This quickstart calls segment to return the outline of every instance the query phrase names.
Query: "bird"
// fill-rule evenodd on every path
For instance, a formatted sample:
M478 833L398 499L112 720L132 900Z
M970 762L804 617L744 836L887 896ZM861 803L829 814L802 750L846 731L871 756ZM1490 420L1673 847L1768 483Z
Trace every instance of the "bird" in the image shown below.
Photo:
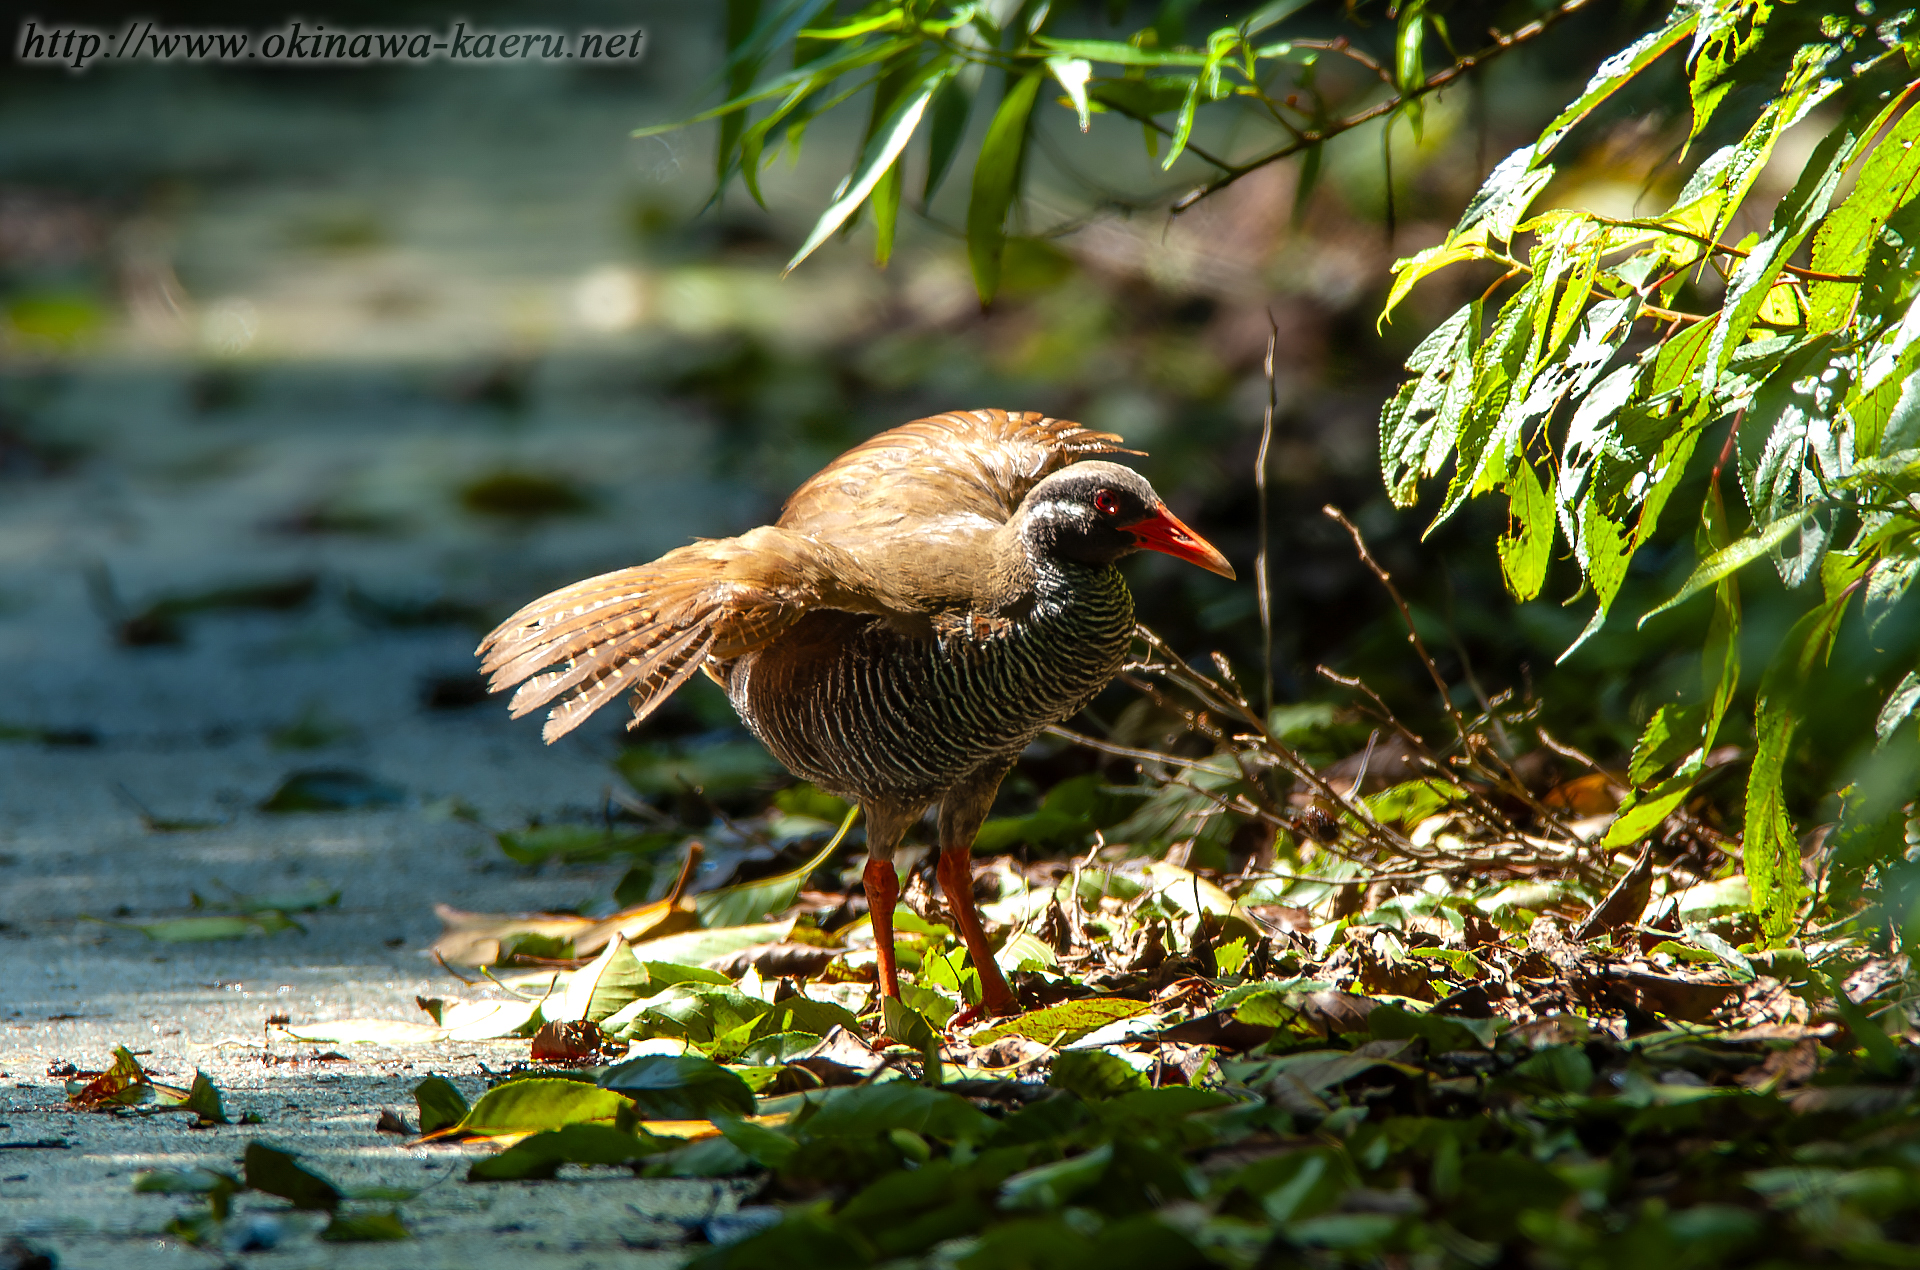
M836 458L789 496L777 521L734 537L698 540L644 564L592 577L534 600L501 623L476 649L493 693L513 687L512 718L550 705L542 736L551 744L622 692L630 692L635 727L698 671L719 684L748 728L793 775L859 804L866 816L868 857L862 877L875 939L881 995L900 996L892 924L900 887L892 856L910 827L937 806L938 878L980 981L980 1014L1018 1014L1019 1004L996 963L972 896L972 844L1014 759L1045 729L1077 715L1122 669L1135 629L1132 597L1115 563L1140 548L1161 552L1233 579L1228 559L1174 515L1139 472L1101 456L1129 453L1118 435L1034 412L981 409L932 415L877 434Z

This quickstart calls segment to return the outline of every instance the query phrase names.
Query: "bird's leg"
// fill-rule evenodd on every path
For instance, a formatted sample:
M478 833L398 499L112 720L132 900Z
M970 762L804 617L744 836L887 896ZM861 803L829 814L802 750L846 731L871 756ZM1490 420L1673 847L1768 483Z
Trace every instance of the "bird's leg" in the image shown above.
M948 792L939 809L941 852L937 869L939 880L981 983L981 1009L986 1015L1001 1016L1019 1013L1018 1001L1005 980L989 944L973 899L971 865L972 843L987 815L1007 767L997 765L977 773Z
M878 961L879 989L882 995L898 998L900 994L894 944L893 914L900 890L896 868L890 859L869 859L863 874L864 889L868 902Z
M909 826L924 810L924 805L912 806L870 798L862 802L866 821L869 859L862 876L878 958L879 989L882 995L898 998L900 994L894 943L893 916L900 892L898 876L893 860L895 849Z
M1018 1002L1006 981L989 944L972 897L971 844L956 846L943 845L937 869L939 879L981 982L983 1012L994 1017L1019 1013Z

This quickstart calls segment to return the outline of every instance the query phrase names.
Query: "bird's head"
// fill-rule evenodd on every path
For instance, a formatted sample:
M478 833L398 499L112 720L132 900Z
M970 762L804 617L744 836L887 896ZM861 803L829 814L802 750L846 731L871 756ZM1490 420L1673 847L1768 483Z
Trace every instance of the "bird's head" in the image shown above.
M1105 461L1082 461L1044 479L1029 491L1019 511L1025 536L1046 555L1084 563L1106 564L1138 549L1157 550L1231 579L1236 575L1223 554L1184 525L1165 505L1146 479L1131 469Z

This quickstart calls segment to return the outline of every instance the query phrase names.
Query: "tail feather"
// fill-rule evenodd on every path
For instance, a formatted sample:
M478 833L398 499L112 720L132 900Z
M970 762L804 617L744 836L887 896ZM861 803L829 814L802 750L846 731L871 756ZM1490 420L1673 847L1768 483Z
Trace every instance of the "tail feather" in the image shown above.
M522 608L485 638L477 650L494 692L519 684L509 706L515 718L553 702L543 734L549 742L571 730L612 697L631 688L636 721L647 716L710 658L726 661L774 639L811 606L884 613L890 611L875 593L879 584L845 551L789 531L765 526L739 538L704 541L675 550L651 564L600 575L558 590Z
M623 660L603 667L556 704L542 728L543 739L551 743L575 728L602 705L626 689L633 688L634 714L630 726L643 720L704 664L715 640L712 630L695 628L649 650L642 661Z

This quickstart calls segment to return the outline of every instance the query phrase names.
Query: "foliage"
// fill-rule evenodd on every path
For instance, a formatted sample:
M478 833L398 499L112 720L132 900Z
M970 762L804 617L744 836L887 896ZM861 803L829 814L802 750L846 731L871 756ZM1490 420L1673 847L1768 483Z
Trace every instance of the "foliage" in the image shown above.
M1206 166L1209 175L1175 204L1176 210L1276 161L1303 154L1302 200L1310 194L1327 140L1365 124L1404 118L1418 131L1426 97L1537 34L1586 0L1570 0L1476 52L1456 56L1441 7L1414 0L1391 7L1390 46L1378 58L1364 50L1367 22L1336 38L1283 38L1276 29L1308 7L1308 0L1272 0L1192 47L1183 42L1185 4L1167 4L1157 21L1123 41L1072 36L1073 8L1043 0L1002 3L880 0L843 15L832 0L728 0L726 27L726 101L692 119L640 129L641 137L712 119L722 121L716 161L720 190L736 175L759 202L761 171L783 150L796 157L811 121L870 89L868 119L855 165L787 267L791 271L866 207L874 213L876 262L888 262L903 197L908 149L917 135L927 137L921 199L924 211L955 163L970 117L997 94L971 174L964 229L974 284L984 304L999 288L1010 223L1018 219L1039 106L1052 94L1088 131L1094 114L1114 114L1140 124L1148 157L1163 172L1190 154ZM1196 120L1214 107L1240 111L1262 136L1261 146L1239 161L1215 154L1195 141ZM1341 116L1318 73L1325 59L1346 60L1385 95ZM791 69L762 77L778 53L790 48ZM1444 49L1449 65L1429 76L1426 57Z
M1506 493L1514 531L1498 545L1510 590L1522 601L1539 594L1556 540L1567 543L1596 605L1574 649L1602 628L1636 553L1647 545L1693 460L1722 444L1696 518L1699 564L1677 592L1641 623L1710 590L1715 594L1701 702L1663 706L1649 722L1633 764L1634 794L1607 841L1633 842L1685 800L1706 773L1739 679L1739 570L1766 556L1790 589L1817 582L1818 598L1773 653L1758 687L1743 839L1746 871L1767 941L1781 942L1805 919L1806 886L1785 777L1797 730L1821 705L1823 667L1856 597L1870 629L1879 629L1920 570L1920 515L1911 503L1920 445L1920 262L1914 259L1920 194L1919 45L1909 11L1877 19L1851 3L1750 3L1678 8L1664 25L1603 64L1585 91L1532 143L1500 162L1444 242L1398 263L1386 314L1425 276L1460 261L1495 262L1505 274L1431 333L1407 364L1413 375L1382 413L1382 471L1397 503L1413 503L1421 479L1453 467L1436 526L1476 495ZM1610 100L1677 58L1685 62L1692 105L1689 174L1663 211L1624 219L1572 207L1527 214L1553 179L1556 148ZM1766 211L1757 182L1796 124L1818 135L1802 170L1763 228L1730 243L1731 228ZM1910 761L1876 773L1871 814L1895 826L1920 772ZM1876 723L1885 742L1913 710L1918 671L1895 687ZM1733 464L1752 527L1738 534L1718 479ZM1901 863L1895 852L1854 858L1856 871Z

